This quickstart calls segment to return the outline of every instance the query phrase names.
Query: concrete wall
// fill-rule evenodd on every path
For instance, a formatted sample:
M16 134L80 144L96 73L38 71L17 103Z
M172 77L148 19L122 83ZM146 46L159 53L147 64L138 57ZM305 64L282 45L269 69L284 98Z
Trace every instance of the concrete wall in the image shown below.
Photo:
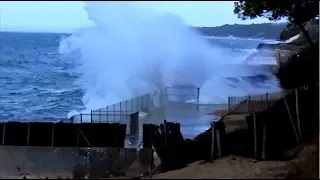
M109 177L111 173L113 176L120 175L124 176L124 175L132 177L139 176L143 171L147 171L151 161L151 150L147 149L137 151L137 149L113 148L96 148L89 150L85 148L63 147L59 148L45 147L33 147L11 146L0 146L0 178L21 178L25 175L30 178L58 178L59 176L63 178L72 178L76 176L79 178L83 177L89 174L89 177Z

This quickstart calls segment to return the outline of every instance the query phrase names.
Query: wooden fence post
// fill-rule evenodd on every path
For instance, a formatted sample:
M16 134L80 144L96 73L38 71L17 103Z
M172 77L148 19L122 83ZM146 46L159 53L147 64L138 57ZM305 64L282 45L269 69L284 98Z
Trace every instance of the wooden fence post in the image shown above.
M27 146L29 146L30 134L30 122L28 123L28 127L27 140Z
M217 142L218 156L221 157L222 156L221 151L221 146L220 142L221 144L220 137L220 131L218 130L216 130L216 137L217 135L216 139L217 137Z
M268 100L269 96L268 98L268 93L266 93L265 96L265 108L268 108Z
M249 111L249 106L250 100L250 96L249 94L247 101L247 114Z
M214 150L214 142L215 136L214 138L215 132L215 126L213 121L211 124L211 128L212 132L210 133L212 133L211 140L211 164L213 162Z
M262 160L265 160L266 156L266 133L267 131L266 124L263 125L263 129L262 144Z
M286 94L283 99L284 99L284 102L289 116L293 129L294 133L296 137L298 145L300 142L299 137L297 133L297 131L295 125L293 121L293 119L291 115L290 109L286 100Z
M295 89L295 96L296 104L295 102L296 106L296 109L297 123L299 137L300 141L302 140L301 129L300 124L299 109L298 94L298 89Z
M229 95L228 100L228 114L230 114L231 108L231 97Z
M253 125L254 139L254 156L256 160L258 158L257 151L257 131L256 116L254 112L253 115Z
M164 120L164 142L166 148L167 146L167 122L168 121Z
M5 138L6 130L6 126L7 122L5 122L3 126L3 130L2 139L2 145L5 145Z
M51 146L54 147L54 141L55 127L55 123L53 123L52 130L52 140L51 138L52 141ZM80 116L82 117L82 115ZM81 119L82 119L83 118L81 118ZM82 122L82 121L81 120L81 122Z

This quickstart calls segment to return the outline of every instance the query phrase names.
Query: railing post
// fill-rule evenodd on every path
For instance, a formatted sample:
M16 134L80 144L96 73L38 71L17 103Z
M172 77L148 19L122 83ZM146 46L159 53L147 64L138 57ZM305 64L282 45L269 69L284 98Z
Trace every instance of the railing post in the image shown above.
M82 113L80 113L80 121L82 124Z
M138 96L137 98L138 108L140 112L141 109L141 96Z
M106 108L106 123L108 123L108 116L109 114L108 109L108 105Z
M125 102L126 106L125 104L126 108L126 116L127 118L129 113L128 112L128 105L127 107L128 103L128 100L126 100ZM127 119L126 118L126 120L127 120Z
M131 113L135 112L134 111L133 106L133 97L130 101L131 107Z
M136 110L137 112L139 108L137 107L139 106L138 103L138 97L135 98L136 104Z
M200 88L198 86L197 91L197 109L199 112L199 102L200 96L199 98L200 94Z
M120 118L119 116L119 121L122 121L122 109L121 105L122 107L122 102L120 102L120 110L119 114Z
M115 104L113 104L113 122L115 122Z
M167 122L168 121L164 120L164 136L165 148L167 148Z
M145 111L147 112L149 108L149 103L148 105L149 99L149 94L146 94L145 97Z
M93 110L91 110L91 124L93 121Z
M228 115L230 113L231 109L231 97L229 95L228 100Z
M167 103L168 100L168 87L165 87L165 99Z

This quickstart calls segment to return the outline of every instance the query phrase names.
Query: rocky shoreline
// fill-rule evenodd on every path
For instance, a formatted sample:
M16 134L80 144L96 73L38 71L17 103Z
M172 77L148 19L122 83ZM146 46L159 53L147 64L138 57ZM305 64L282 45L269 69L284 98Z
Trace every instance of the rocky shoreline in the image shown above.
M279 38L281 42L273 44L264 43L260 43L256 48L257 52L253 53L247 57L246 62L253 62L257 59L265 58L267 57L271 58L275 58L277 64L273 70L273 73L277 73L278 69L283 66L292 55L298 54L301 50L309 45L305 37L302 33L299 28L295 27L290 27L293 25L288 24L286 28L282 31ZM317 43L319 38L319 20L312 20L307 23L305 27L314 43Z

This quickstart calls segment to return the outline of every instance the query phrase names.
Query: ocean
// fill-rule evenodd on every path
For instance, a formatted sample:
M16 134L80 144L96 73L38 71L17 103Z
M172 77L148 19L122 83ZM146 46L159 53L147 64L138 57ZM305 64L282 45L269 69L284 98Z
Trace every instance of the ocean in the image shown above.
M86 109L85 92L89 90L85 88L79 81L85 74L79 69L83 64L78 54L65 56L61 52L61 42L72 35L68 34L48 33L29 33L7 32L0 32L0 116L0 120L21 120L54 121L66 119L71 111L81 112ZM258 44L262 42L270 42L273 40L255 39L246 39L230 37L207 37L206 40L213 45L228 52L229 59L221 57L219 60L227 62L245 62L246 57L253 53ZM244 86L240 81L246 82L246 86L262 90L266 87L260 86L274 80L271 76L258 74L253 76L225 77L226 82L233 82L228 84L230 91L235 92L231 89L241 89L240 86ZM117 99L122 100L128 97L134 97L133 93ZM113 64L101 64L101 66L110 66ZM112 72L116 79L117 72ZM213 92L218 87L212 87ZM100 82L94 79L95 84ZM92 68L93 72L95 67L86 67ZM109 102L104 102L106 106ZM108 81L106 76L105 83ZM115 98L113 102L118 101Z

